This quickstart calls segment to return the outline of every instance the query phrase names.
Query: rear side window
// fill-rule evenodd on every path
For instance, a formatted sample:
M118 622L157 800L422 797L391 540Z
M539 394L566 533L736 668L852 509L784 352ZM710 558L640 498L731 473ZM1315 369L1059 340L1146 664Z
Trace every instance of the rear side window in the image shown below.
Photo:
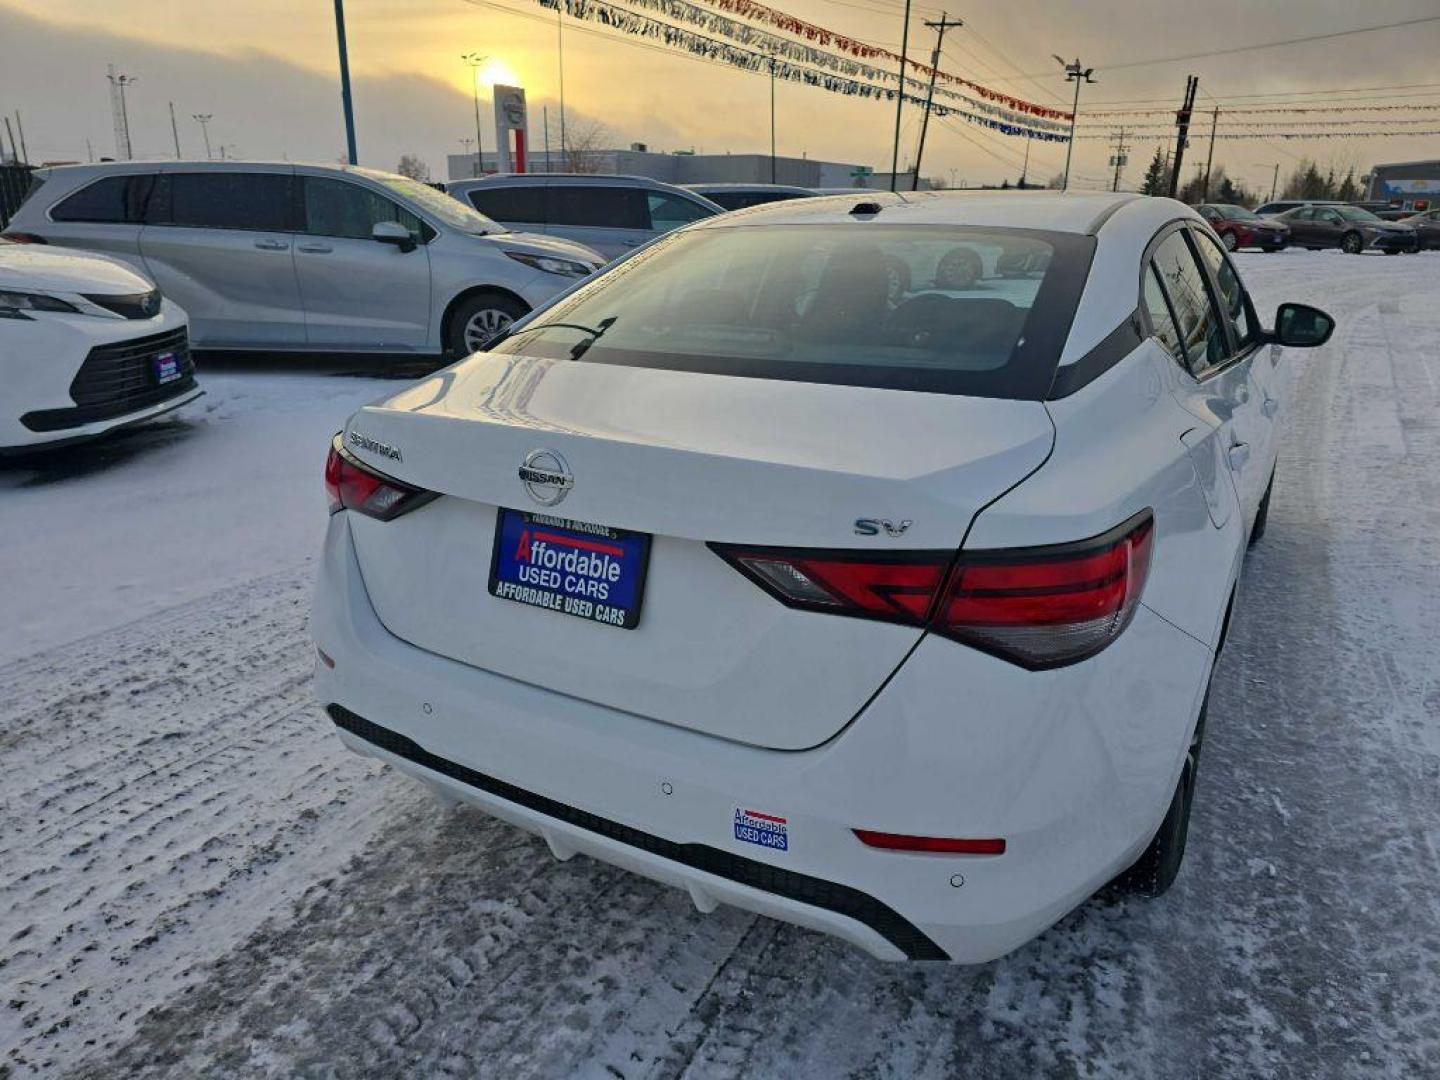
M154 175L143 174L106 177L88 185L63 200L50 211L51 219L58 222L76 222L137 224L144 221L146 200L154 181Z
M648 192L646 196L652 228L659 231L668 231L704 217L714 216L712 212L699 204L686 199L661 192Z
M467 193L472 206L487 217L503 223L514 223L545 224L545 188L541 186L517 186L473 189Z
M619 228L645 231L650 228L648 208L645 199L645 192L640 188L559 184L548 187L547 220L549 225Z
M495 347L500 352L737 376L1033 400L1045 398L1095 249L1093 237L1033 230L868 224L713 228L675 234L549 309L535 331L521 330ZM603 330L597 335L549 324L561 322Z
M1155 250L1152 262L1177 321L1182 343L1182 355L1191 373L1198 376L1210 367L1224 362L1228 353L1228 343L1210 296L1203 271L1180 230L1170 234Z
M167 197L152 218L154 223L189 227L271 232L290 231L290 205L292 177L288 174L220 172L162 174Z
M1158 278L1158 272L1152 263L1147 269L1144 279L1143 296L1146 309L1155 334L1177 360L1184 358L1184 351L1182 341L1167 300Z
M382 222L397 222L403 225L419 243L428 239L426 228L417 216L379 193L355 183L336 179L306 176L299 178L303 186L304 231L311 235L370 240L374 226Z

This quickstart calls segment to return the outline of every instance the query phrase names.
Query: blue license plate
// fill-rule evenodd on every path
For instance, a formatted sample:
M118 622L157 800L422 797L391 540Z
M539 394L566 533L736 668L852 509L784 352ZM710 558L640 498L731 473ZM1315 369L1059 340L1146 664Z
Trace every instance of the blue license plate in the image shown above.
M621 628L635 628L639 619L651 539L649 535L547 515L503 509L499 511L488 590L493 596Z
M182 375L181 363L179 355L173 352L159 353L154 358L154 367L157 385L162 385L180 379Z

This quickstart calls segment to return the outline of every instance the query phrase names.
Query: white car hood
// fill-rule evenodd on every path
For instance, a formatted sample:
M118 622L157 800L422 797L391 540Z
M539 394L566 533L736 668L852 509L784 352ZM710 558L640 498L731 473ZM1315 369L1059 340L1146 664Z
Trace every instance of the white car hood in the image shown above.
M600 266L607 262L607 258L593 249L576 242L553 236L524 232L508 232L490 235L487 239L501 247L536 255L548 255L582 261L588 265Z
M148 292L155 287L149 280L121 261L97 254L49 248L41 245L0 243L0 289L62 293L114 295L129 295Z

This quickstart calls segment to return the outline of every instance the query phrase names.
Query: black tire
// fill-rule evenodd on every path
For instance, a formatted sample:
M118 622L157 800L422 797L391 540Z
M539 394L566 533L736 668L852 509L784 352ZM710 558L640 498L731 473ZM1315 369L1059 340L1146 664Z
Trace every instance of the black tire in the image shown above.
M1207 690L1170 806L1155 836L1137 861L1116 879L1116 884L1127 891L1146 897L1159 897L1169 890L1178 875L1185 852L1199 760L1208 712L1208 694Z
M1390 255L1397 255L1401 254L1401 249L1394 249L1386 250L1383 254Z
M1275 477L1273 470L1272 475L1259 505L1256 518L1247 545L1252 548L1264 537L1268 521L1268 516Z
M513 322L529 312L529 308L513 297L497 292L480 292L467 297L455 306L446 323L444 334L444 347L447 356L458 359L480 350L487 342L500 334Z
M1230 252L1235 252L1238 248L1238 240L1233 232L1227 231L1220 234L1220 238L1225 249Z
M1348 232L1342 237L1341 244L1341 250L1347 254L1352 254L1357 255L1363 253L1364 243L1363 237L1358 232Z

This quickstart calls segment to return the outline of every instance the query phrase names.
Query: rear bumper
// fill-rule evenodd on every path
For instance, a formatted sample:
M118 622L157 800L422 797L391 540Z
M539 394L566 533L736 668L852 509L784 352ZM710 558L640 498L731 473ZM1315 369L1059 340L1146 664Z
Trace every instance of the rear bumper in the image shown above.
M1162 818L1202 696L1211 658L1208 650L1144 608L1117 643L1089 662L1053 672L1028 672L941 640L926 640L864 714L828 743L807 751L769 751L651 721L491 674L416 648L389 634L372 611L342 513L330 519L312 621L316 642L336 666L317 665L315 688L350 748L369 753L544 838L561 858L578 851L688 890L702 911L723 902L833 934L879 957L983 962L1007 953L1044 930L1134 859ZM1001 856L940 856L868 849L852 833L856 827L909 834L1006 838L1009 849ZM752 810L785 818L789 849L781 852L735 839L735 811Z

